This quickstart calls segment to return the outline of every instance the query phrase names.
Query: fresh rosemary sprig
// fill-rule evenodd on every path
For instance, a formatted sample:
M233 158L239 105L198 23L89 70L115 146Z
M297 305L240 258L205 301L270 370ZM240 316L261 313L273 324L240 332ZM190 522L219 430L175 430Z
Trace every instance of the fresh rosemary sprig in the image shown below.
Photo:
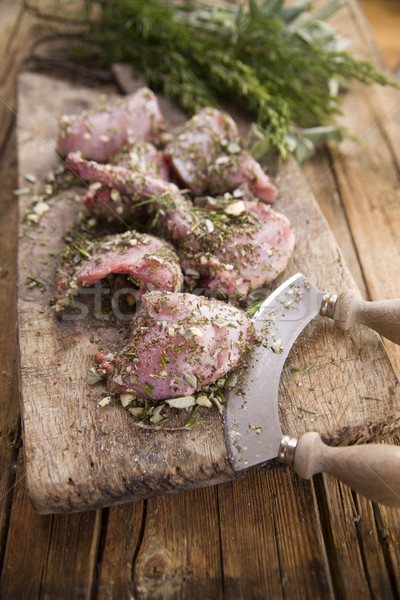
M342 132L334 119L340 112L341 100L338 90L353 79L368 85L374 82L396 85L391 79L368 62L357 59L347 51L336 30L326 20L341 7L338 0L331 1L320 11L312 13L312 3L290 6L283 0L248 0L247 6L226 3L191 0L86 0L88 19L84 39L92 52L94 47L108 62L128 62L143 75L152 87L177 100L188 113L192 114L205 106L217 106L226 100L233 101L253 115L254 124L250 141L254 155L258 158L276 151L284 159L292 152L303 162L313 150L315 144L330 140L340 141Z

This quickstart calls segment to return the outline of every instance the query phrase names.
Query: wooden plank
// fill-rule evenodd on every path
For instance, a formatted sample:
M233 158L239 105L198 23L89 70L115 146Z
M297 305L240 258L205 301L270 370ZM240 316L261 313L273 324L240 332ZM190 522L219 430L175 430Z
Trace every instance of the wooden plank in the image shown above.
M325 523L330 529L325 532L326 545L329 561L334 573L333 582L336 597L354 598L358 595L363 598L384 598L389 600L396 597L386 562L386 557L380 544L375 522L373 506L369 501L355 494L346 487L327 476L323 476L323 488L318 486L321 509L326 515Z
M28 499L25 484L25 475L21 460L18 470L3 568L0 593L2 598L23 598L47 600L61 600L68 598L87 600L91 599L95 576L97 553L100 532L101 511L94 511L73 515L39 516Z
M204 411L205 424L190 431L152 431L134 426L127 412L113 404L102 410L96 406L102 390L87 386L86 379L95 349L89 340L94 328L103 325L89 320L74 322L57 322L48 308L48 300L54 292L54 263L48 263L49 254L60 251L62 230L77 217L81 205L65 196L45 214L39 228L32 230L21 224L19 295L20 335L26 465L29 490L37 508L42 511L74 510L137 499L222 479L232 475L227 459L221 419L211 411ZM282 429L286 433L295 435L316 427L331 443L350 443L388 435L399 428L398 405L398 384L378 336L364 328L356 328L348 335L334 329L331 322L316 319L305 331L291 352L283 373L280 401ZM355 285L343 263L339 249L298 167L292 162L282 167L277 179L282 194L276 208L289 216L297 235L296 251L285 274L277 282L299 270L303 271L323 290L337 291ZM87 107L95 96L85 89L79 90L60 82L26 73L21 80L21 107L20 150L21 182L24 173L33 171L42 177L54 162L54 140L58 115ZM39 277L47 286L46 292L27 288L27 275ZM25 214L31 198L21 197L21 217ZM177 446L180 451L165 462L165 452ZM114 330L102 328L101 333L103 345ZM305 374L300 372L312 363L316 366ZM102 434L102 426L108 427L109 435ZM315 413L299 412L299 406ZM292 373L293 366L301 370L296 374Z
M399 541L398 511L390 511L384 507L371 505L330 478L316 478L317 490L325 499L320 505L324 535L336 598L356 596L384 598L399 597L399 572L398 553ZM337 238L347 262L363 293L367 297L363 276L369 283L375 278L380 280L379 286L385 281L385 277L373 263L361 271L359 260L365 268L366 263L359 247L353 242L353 228L358 227L360 235L368 245L370 232L356 210L362 201L363 194L355 194L347 200L354 208L354 219L350 220L344 209L341 182L337 176L337 169L341 167L341 156L333 150L328 159L321 160L321 153L304 168L311 185L316 180L315 194ZM374 100L375 110L375 121L381 129L385 131L384 141L394 157L400 132L396 115L396 104L399 98L397 91L375 87L368 90L360 89L355 103L351 102L350 114L348 104L354 92L345 101L344 108L350 132L354 132L354 127L360 120L360 106ZM342 32L361 42L357 44L357 51L383 68L385 64L377 49L372 35L355 2L350 1L352 11L342 11L341 19L335 20ZM394 250L391 238L380 225L375 224L376 230L380 230L380 252L390 264ZM381 202L380 189L387 184L384 169L392 164L392 158L387 154L383 159L377 188L371 192L378 194L377 205ZM371 289L371 283L368 287L370 297L375 299L392 296L393 290ZM366 145L362 139L357 154L352 154L353 164L362 163ZM375 145L368 145L368 153L373 153ZM364 179L364 186L368 190L368 182ZM362 186L363 174L359 179ZM393 358L393 350L388 354Z
M220 511L222 554L225 593L227 598L253 599L272 598L308 598L324 599L333 598L329 568L320 531L319 516L311 484L294 477L289 469L268 471L261 469L252 469L244 479L218 487L218 492Z
M360 6L369 22L371 28L375 34L376 40L386 59L390 68L394 71L400 67L400 52L398 40L398 33L400 29L400 8L399 3L394 0L386 0L378 2L374 0L359 0Z
M400 591L400 511L377 505L374 509L375 519L379 540L385 556L388 572L390 576L395 597L400 597ZM399 443L398 437L396 442Z
M2 475L0 479L0 564L2 563L11 504L13 495L13 485L15 478L20 429L19 410L18 377L18 357L16 333L16 250L17 242L15 233L17 228L18 214L17 206L13 192L17 185L16 152L16 140L14 134L8 141L0 155L0 180L2 184L0 190L0 303L2 309L0 313L0 337L5 343L0 344L0 410L0 471Z
M152 499L147 502L146 519L142 542L133 568L135 597L139 600L155 600L161 598L178 598L185 600L195 597L211 598L218 600L224 598L221 568L217 497L216 490L207 488L192 491L174 496Z
M24 2L21 0L3 0L1 7L0 34L0 148L4 144L11 125L15 117L16 103L16 78L20 65L22 59L26 57L32 38L31 36L32 18L25 13L23 8Z
M348 139L339 146L331 148L332 161L340 195L344 206L367 287L369 296L373 299L400 297L400 259L398 253L400 239L396 224L400 219L398 182L399 156L397 150L400 96L398 91L373 88L369 91L356 83L345 99L343 123L356 138L357 142ZM369 29L364 27L363 17L356 3L351 0L350 7L340 11L334 22L339 29L354 40L353 50L363 57L372 60L376 59L376 48L369 38ZM391 360L397 372L400 373L400 350L393 344L385 342ZM382 252L382 239L386 250Z
M314 194L323 213L337 241L346 263L360 291L366 298L366 289L357 254L343 207L339 190L335 178L334 169L330 160L327 149L322 149L301 168L306 177L310 189Z
M0 595L4 598L39 598L43 573L45 568L46 558L50 542L53 516L39 517L34 510L26 495L25 482L25 474L22 460L20 460L15 488L9 529L10 533L8 537L4 562L1 579ZM21 573L24 573L24 577L20 577Z
M146 502L141 502L111 508L102 512L106 515L106 530L103 542L104 546L101 550L98 579L96 589L96 600L115 600L132 597L134 590L134 581L133 572L134 564L142 539L142 531L145 526L146 510ZM164 522L160 521L162 527Z

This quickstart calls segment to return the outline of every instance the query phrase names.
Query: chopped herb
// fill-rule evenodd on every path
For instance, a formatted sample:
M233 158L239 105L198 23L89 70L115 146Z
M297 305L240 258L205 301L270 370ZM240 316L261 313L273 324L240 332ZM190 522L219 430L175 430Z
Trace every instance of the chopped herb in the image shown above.
M74 247L80 254L86 258L90 258L90 255L88 251L81 247L77 245L74 245Z
M315 415L316 413L316 411L310 410L305 408L301 406L300 407L299 405L298 410L302 411L306 413L313 414Z
M37 285L40 289L44 290L46 287L45 283L41 280L36 277L28 275L27 278L28 281Z
M190 415L185 425L186 427L192 425L197 421L197 417L200 406L198 405L196 406L195 406Z
M313 2L298 3L294 6L281 0L250 0L247 5L224 2L178 2L171 0L108 0L92 0L84 4L88 9L88 20L82 25L80 39L85 39L85 46L80 41L75 49L81 61L83 50L89 58L95 50L104 60L128 62L139 72L143 72L150 86L179 101L187 112L193 114L205 106L216 106L220 100L228 97L235 98L238 104L247 108L254 116L253 134L254 138L253 153L258 157L274 152L285 158L292 152L301 160L310 155L317 143L341 140L342 129L334 120L340 109L342 95L336 92L339 82L345 85L354 80L370 86L373 82L395 85L391 78L366 61L357 59L344 49L338 31L325 22L342 6L335 0L315 12ZM228 160L236 155L237 147L227 144Z
M142 420L146 419L148 412L148 402L145 398L144 405L142 413L139 417L140 420Z
M314 362L310 364L302 371L301 372L301 373L305 373L309 371L315 366L315 362Z
M163 370L163 372L167 373L166 363L164 358L162 354L160 357L160 359L162 364Z

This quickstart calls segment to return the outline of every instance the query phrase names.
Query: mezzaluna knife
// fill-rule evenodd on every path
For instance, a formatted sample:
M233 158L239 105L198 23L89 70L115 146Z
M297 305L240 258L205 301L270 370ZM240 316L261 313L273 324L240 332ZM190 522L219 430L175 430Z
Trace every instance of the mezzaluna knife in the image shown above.
M293 465L296 472L302 477L308 479L321 472L333 475L361 494L376 502L393 506L400 506L400 447L374 444L349 446L340 448L326 446L315 432L304 433L299 440L282 435L278 411L278 390L282 369L291 347L305 326L318 314L332 318L343 329L348 329L354 323L365 324L396 343L400 343L400 300L366 302L350 292L339 296L322 293L300 273L290 278L267 298L253 318L256 334L263 341L254 348L235 388L225 392L226 408L224 419L226 438L232 466L235 471L264 463L275 458L284 463Z

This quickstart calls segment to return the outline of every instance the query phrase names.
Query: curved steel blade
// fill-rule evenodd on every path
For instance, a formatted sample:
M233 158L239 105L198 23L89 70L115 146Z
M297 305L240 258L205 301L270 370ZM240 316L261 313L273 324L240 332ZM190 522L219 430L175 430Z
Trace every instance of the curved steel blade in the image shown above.
M234 389L226 392L225 430L233 468L237 471L264 462L277 456L282 433L279 421L278 406L278 391L282 369L290 349L302 330L319 312L323 295L299 272L285 282L267 298L253 319L257 337L263 341L254 347L245 368L238 371L238 382Z

